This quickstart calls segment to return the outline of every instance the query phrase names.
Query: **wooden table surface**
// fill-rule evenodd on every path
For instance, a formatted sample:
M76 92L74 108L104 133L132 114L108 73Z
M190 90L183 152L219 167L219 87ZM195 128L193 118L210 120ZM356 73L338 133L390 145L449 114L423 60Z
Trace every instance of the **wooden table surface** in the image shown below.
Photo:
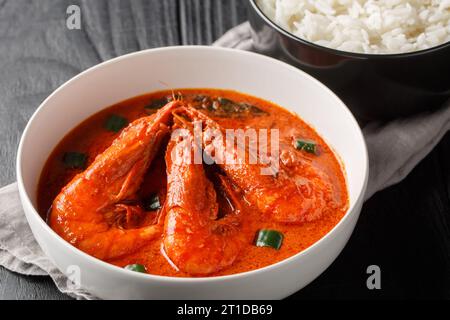
M231 27L246 20L246 0L109 0L74 1L36 0L0 0L0 130L0 186L15 181L14 162L18 140L26 122L40 102L56 87L80 71L98 62L121 54L151 47L181 44L209 44ZM350 298L450 298L450 134L447 134L431 154L401 183L377 194L365 204L355 231L344 251L326 272L302 291L293 295L292 299L333 298L343 299ZM0 267L0 299L68 299L65 295L59 293L49 277L31 277L15 274ZM79 4L82 9L83 29L77 36L65 29L66 8L71 4ZM368 290L366 286L366 270L369 265L378 265L381 269L381 290ZM59 63L43 55L59 55L69 57L70 63ZM135 36L116 38L110 35L118 28ZM86 38L89 48L82 44L80 38Z

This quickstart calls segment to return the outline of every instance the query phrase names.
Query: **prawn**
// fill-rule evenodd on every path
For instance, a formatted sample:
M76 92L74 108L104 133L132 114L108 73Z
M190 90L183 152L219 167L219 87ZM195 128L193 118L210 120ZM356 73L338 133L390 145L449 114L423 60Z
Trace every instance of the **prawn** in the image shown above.
M109 260L117 258L137 250L152 240L161 235L162 229L161 223L156 223L145 226L136 226L136 223L119 223L122 221L131 222L144 213L140 206L134 205L137 192L143 180L143 176L150 165L165 136L169 133L169 125L172 120L172 111L180 106L180 101L174 101L169 103L152 116L144 117L134 121L126 128L122 132L104 152L98 155L86 170L78 174L61 191L53 202L49 216L49 224L60 236L76 247L93 256L103 260Z
M166 157L168 184L166 202L166 211L164 231L163 249L170 260L179 270L194 275L205 275L217 272L233 264L246 240L242 228L241 211L237 205L235 211L218 219L218 209L217 195L212 182L207 178L203 163L198 164L194 163L193 156L199 149L194 140L192 131L186 129L187 134L183 136L183 141L171 140L166 151Z
M323 213L321 209L325 201L331 202L331 187L329 183L325 183L323 179L319 179L320 172L312 172L316 169L308 169L307 176L297 172L290 172L286 167L280 166L278 172L268 175L263 175L261 169L268 167L259 161L245 161L249 156L248 148L244 150L244 158L242 152L242 146L234 146L230 149L223 139L215 139L219 131L223 138L225 130L216 121L192 107L188 106L178 110L192 122L201 122L203 132L202 147L207 156L220 160L216 162L233 184L241 189L246 200L257 208L265 219L283 223L301 223L314 220L321 217Z

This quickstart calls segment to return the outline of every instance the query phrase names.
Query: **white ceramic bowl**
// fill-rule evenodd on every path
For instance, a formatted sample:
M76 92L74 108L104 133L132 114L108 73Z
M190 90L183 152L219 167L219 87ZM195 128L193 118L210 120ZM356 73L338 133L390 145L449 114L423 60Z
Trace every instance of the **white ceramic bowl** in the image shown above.
M368 178L368 157L364 140L357 123L344 104L326 87L305 73L282 62L257 54L241 51L209 47L170 47L143 51L123 56L98 65L80 74L63 85L45 100L32 117L24 132L19 146L17 162L17 177L21 200L27 219L35 237L42 249L63 273L71 273L71 266L78 266L81 271L81 286L100 298L151 299L276 299L285 297L299 290L318 276L332 263L349 239L359 215ZM344 218L322 239L306 250L286 260L258 270L227 276L204 278L174 278L136 273L105 263L82 252L69 244L52 231L36 211L36 197L38 180L46 159L57 144L68 132L86 118L112 104L145 93L168 88L164 84L174 88L213 88L232 89L272 101L296 113L315 128L336 152L345 166L350 198L350 207Z

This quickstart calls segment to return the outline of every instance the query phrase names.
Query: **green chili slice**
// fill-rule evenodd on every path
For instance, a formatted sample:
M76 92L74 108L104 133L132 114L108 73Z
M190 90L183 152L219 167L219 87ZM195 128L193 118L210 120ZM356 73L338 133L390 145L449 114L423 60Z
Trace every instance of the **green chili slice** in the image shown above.
M86 166L87 159L87 155L83 153L77 152L66 152L63 157L63 161L64 165L68 168L75 169L84 169Z
M300 139L296 139L294 143L296 149L305 151L305 152L313 154L317 154L317 146L316 142L310 140Z
M118 132L128 124L128 120L120 116L116 115L112 115L106 120L105 124L105 128L110 131L118 133L116 132Z
M144 266L140 264L131 264L124 267L125 269L133 271L142 273L146 273L147 272L145 266Z
M279 250L282 244L284 236L281 232L274 230L267 229L263 229L258 232L256 239L255 244L258 247L271 247L277 250Z

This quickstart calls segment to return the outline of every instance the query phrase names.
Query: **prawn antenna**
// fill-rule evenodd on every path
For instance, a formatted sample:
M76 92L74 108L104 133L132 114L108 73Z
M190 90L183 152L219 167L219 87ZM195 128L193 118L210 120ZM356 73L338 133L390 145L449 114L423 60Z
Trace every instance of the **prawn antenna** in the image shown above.
M183 101L184 98L182 93L179 90L176 94L173 88L168 84L160 80L159 79L159 83L166 87L167 87L168 90L170 90L172 94L171 94L173 101Z
M183 95L179 90L176 94L172 88L171 92L172 90L172 95L173 101L181 101L179 102L183 101L184 97L183 99Z

